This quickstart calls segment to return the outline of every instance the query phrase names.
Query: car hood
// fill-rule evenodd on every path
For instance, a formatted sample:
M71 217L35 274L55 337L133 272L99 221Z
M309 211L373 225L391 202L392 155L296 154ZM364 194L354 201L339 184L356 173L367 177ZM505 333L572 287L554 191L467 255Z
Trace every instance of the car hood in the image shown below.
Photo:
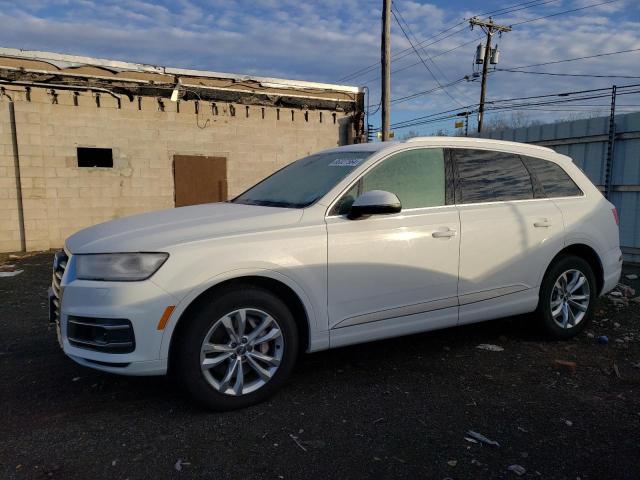
M161 251L174 245L240 233L254 232L287 226L298 222L302 216L302 210L227 203L214 203L165 210L126 217L96 225L80 231L68 238L65 245L68 251L73 254L88 253L109 253L151 251Z

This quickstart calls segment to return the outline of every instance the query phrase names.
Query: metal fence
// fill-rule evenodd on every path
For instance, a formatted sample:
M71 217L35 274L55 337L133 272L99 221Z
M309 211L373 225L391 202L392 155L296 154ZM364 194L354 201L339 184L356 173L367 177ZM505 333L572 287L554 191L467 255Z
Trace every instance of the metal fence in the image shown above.
M620 238L625 260L640 263L640 112L614 116L613 130L610 130L610 117L602 117L503 130L487 133L484 137L535 144L550 147L562 154L569 156L617 207L620 218Z

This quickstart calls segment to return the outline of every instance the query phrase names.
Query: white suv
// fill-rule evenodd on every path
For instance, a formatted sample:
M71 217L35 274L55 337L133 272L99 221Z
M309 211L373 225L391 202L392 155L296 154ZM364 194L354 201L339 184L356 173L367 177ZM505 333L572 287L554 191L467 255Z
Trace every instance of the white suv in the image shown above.
M568 158L544 147L482 139L428 137L399 142L353 145L323 151L292 163L229 202L179 208L114 220L81 231L67 239L64 251L55 255L50 319L56 322L63 351L79 364L110 372L131 375L160 375L172 370L198 400L213 409L230 409L250 405L269 396L285 382L300 351L309 352L535 311L534 319L552 338L567 339L585 328L593 311L595 298L613 288L620 277L622 261L615 208Z

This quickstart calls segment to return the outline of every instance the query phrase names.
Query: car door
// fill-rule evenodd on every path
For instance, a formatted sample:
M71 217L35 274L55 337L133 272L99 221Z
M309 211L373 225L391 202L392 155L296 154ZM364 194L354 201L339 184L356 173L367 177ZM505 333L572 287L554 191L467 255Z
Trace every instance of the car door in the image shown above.
M448 322L457 323L457 297L459 234L459 215L453 203L453 191L446 188L444 151L440 148L414 148L397 153L379 163L365 173L339 200L326 218L328 241L328 307L330 328L336 329L366 325L369 329L374 322L394 321L402 317L418 315L450 308ZM384 190L397 194L402 204L402 212L395 214L375 215L351 221L345 214L349 206L358 195L371 190ZM418 328L428 329L430 325L424 324ZM447 203L447 190L451 200Z
M511 153L469 149L452 149L452 155L457 174L456 191L456 203L459 209L461 225L459 286L460 314L460 323L468 323L506 314L522 313L535 307L539 282L552 257L562 248L563 236L563 225L561 213L552 201L544 197L544 193L531 176L520 156ZM514 311L503 311L506 305Z

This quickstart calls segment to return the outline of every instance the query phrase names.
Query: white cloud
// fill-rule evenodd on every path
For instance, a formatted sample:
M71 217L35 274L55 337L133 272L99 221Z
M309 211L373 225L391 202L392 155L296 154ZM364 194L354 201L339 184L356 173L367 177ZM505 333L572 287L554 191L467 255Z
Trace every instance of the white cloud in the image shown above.
M380 3L366 0L321 0L310 2L291 0L178 0L164 3L147 0L24 0L20 2L0 0L0 45L112 58L181 67L295 78L332 82L367 65L376 65L372 71L347 82L358 84L379 75ZM640 47L640 7L635 0L627 0L516 26L513 31L496 40L501 50L501 68ZM615 80L556 77L498 72L490 77L488 98L504 98L610 85ZM443 0L424 2L412 0L395 0L397 5L419 42L477 12L456 10ZM640 52L545 67L535 67L542 71L631 75L637 75ZM429 60L429 66L442 84L473 72L474 42L447 54L435 57L436 66ZM392 98L432 88L437 85L422 64L395 73L392 79ZM394 106L394 120L456 108L457 104L440 92ZM497 21L509 24L595 3L599 0L564 0L498 17ZM481 32L464 30L429 47L427 51L432 56L474 39ZM479 84L464 82L447 90L463 104L477 101ZM409 43L393 23L393 52L408 48ZM394 71L419 61L412 53L393 64ZM379 94L378 81L369 82L372 103L377 103ZM516 2L505 0L504 5Z

